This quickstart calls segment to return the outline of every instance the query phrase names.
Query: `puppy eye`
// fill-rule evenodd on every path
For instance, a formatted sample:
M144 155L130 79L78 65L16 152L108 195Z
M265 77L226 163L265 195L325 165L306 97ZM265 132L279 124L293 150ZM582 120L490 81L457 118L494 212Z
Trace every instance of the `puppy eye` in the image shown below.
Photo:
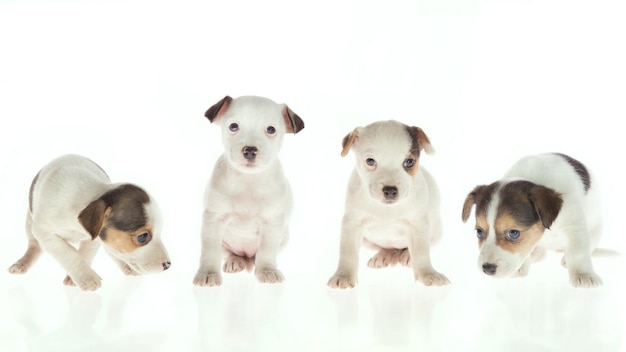
M513 242L518 240L520 238L521 234L519 230L508 230L507 232L506 230L505 237L506 239Z
M484 233L482 229L478 228L476 230L476 234L478 238L479 239L483 239L484 237Z
M408 169L412 168L415 164L415 159L409 158L410 159L406 159L403 164L404 168Z
M372 167L376 165L376 161L375 160L371 158L367 158L366 161L365 161L367 165Z
M232 132L237 132L239 129L239 125L236 123L231 123L229 126L229 130Z
M136 242L140 245L144 245L148 243L151 239L152 235L148 232L146 232L136 236Z
M266 133L270 135L272 135L276 133L276 128L272 126L268 126L266 129Z

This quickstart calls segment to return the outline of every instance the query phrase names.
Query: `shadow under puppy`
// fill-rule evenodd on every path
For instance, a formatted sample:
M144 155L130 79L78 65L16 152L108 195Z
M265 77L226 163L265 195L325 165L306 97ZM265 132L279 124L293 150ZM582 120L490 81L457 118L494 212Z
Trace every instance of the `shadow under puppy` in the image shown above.
M279 249L286 244L292 205L292 194L278 157L285 133L298 133L304 126L303 120L284 104L278 104L267 98L252 96L245 96L234 99L227 96L207 110L204 116L221 127L224 152L217 161L206 188L201 239L201 250L200 265L193 282L199 286L218 286L223 282L220 270L223 251L226 255L222 270L230 274L255 268L255 275L261 283L278 283L284 280L283 274L278 270L276 261Z
M167 270L171 264L167 252L160 239L162 222L157 204L143 189L131 184L111 184L109 178L102 168L87 158L76 155L66 155L52 161L39 171L32 182L29 197L29 206L26 218L26 230L28 241L27 251L8 271L14 274L24 274L39 257L43 249L59 262L67 274L63 284L72 286L77 285L83 290L95 290L101 286L101 279L90 265L102 242L106 251L127 275L136 275ZM71 244L78 243L78 250Z
M341 231L339 264L335 274L329 279L328 284L331 288L347 288L356 286L360 247L362 243L380 251L367 262L369 267L380 268L399 263L413 269L415 279L428 286L449 284L449 280L431 266L430 245L438 241L442 235L439 192L435 180L419 163L420 152L433 153L433 149L427 136L421 128L408 126L396 121L381 121L357 128L343 139L342 157L352 149L356 157L356 165L349 182Z
M568 268L570 283L575 287L594 287L603 284L600 278L594 271L591 260L591 254L598 244L602 227L599 194L597 187L588 170L582 163L566 155L557 153L548 153L524 157L512 166L503 179L488 185L479 185L467 195L463 206L462 219L466 222L475 204L476 230L480 251L478 262L479 269L492 277L527 276L531 262L543 259L546 249L565 251L561 264Z

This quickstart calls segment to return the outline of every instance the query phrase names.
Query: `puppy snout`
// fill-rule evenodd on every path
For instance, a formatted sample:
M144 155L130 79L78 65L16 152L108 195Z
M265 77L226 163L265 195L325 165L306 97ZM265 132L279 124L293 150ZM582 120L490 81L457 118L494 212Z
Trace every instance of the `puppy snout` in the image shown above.
M382 189L385 200L394 200L396 199L398 195L398 191L397 187L393 186L384 186L383 189Z
M482 265L482 269L485 274L489 275L493 275L496 273L497 265L489 263L486 263Z
M163 262L162 265L164 271L169 269L171 266L171 262L169 261L165 262Z
M246 146L244 147L243 147L242 151L244 158L250 161L254 160L255 159L258 152L258 150L256 147L252 146Z

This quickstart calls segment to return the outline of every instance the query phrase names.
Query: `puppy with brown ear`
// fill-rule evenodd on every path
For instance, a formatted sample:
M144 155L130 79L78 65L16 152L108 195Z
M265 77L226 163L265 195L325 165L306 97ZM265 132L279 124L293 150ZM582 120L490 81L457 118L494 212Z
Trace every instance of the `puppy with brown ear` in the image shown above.
M76 155L67 155L54 160L40 170L31 183L26 224L28 243L27 253L8 269L15 274L25 273L45 250L58 261L67 273L64 283L71 286L76 285L83 290L95 290L101 286L101 279L91 267L91 263L102 242L108 253L127 275L136 275L167 270L171 264L167 252L160 239L162 222L157 204L143 189L131 184L112 184L103 169L87 158ZM73 243L78 243L78 249L74 248Z
M528 156L515 163L502 180L486 185L478 186L468 194L463 205L462 220L467 221L474 205L476 222L475 229L480 250L477 266L486 274L494 277L527 276L531 262L543 259L546 249L565 251L561 263L568 268L570 283L575 287L596 287L603 283L594 270L591 261L591 254L598 244L601 228L600 202L597 187L588 170L582 163L564 154L549 153Z
M442 235L442 225L440 215L439 193L435 179L419 163L421 152L434 153L433 149L427 136L421 128L408 126L396 121L381 121L356 129L344 138L342 156L353 150L356 157L356 166L349 181L344 215L341 230L339 265L335 273L327 283L332 288L350 288L356 286L360 247L363 243L377 250L377 254L369 260L368 267L381 268L399 263L412 269L416 280L426 285L447 285L450 281L432 267L430 257L430 245L438 241Z
M219 286L222 282L221 270L229 274L254 269L258 281L266 283L279 283L285 279L277 267L278 250L285 245L288 237L288 228L292 206L292 193L278 157L284 135L288 133L297 133L305 127L302 119L284 104L278 104L267 98L252 96L245 96L234 99L227 96L207 110L205 117L221 127L224 152L217 162L206 188L201 241L200 265L193 282L199 286ZM226 255L222 269L222 252Z

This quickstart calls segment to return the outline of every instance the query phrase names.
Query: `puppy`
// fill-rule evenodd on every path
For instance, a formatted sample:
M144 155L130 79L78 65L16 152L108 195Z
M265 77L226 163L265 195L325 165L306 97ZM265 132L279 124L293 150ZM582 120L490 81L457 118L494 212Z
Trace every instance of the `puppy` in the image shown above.
M200 286L217 286L222 284L220 269L223 250L226 255L222 271L229 273L239 272L245 269L251 271L255 266L255 275L261 283L278 283L284 280L283 274L278 270L276 262L278 251L287 241L288 227L292 206L292 196L289 184L283 173L278 155L285 134L298 132L304 128L303 120L285 105L276 103L266 98L250 96L240 97L236 99L227 96L207 110L205 116L222 128L223 155L217 160L213 173L206 187L203 221L200 265L194 279L194 284Z
M590 257L599 240L601 228L600 204L597 188L587 168L580 162L564 154L550 153L524 157L514 164L501 180L488 185L479 185L469 193L464 202L462 216L464 223L468 220L472 208L475 204L476 230L480 251L478 262L479 269L492 277L524 276L528 274L530 263L542 259L547 249L565 251L561 264L568 268L570 283L576 287L594 287L602 284L601 279L594 271Z
M369 260L368 267L379 268L400 263L413 269L415 279L426 285L449 285L448 279L433 268L430 259L429 246L442 236L442 225L439 212L439 192L434 179L424 168L419 166L419 158L422 151L430 154L434 151L426 134L418 127L410 127L396 121L384 121L357 128L343 139L343 149L341 155L345 157L352 148L356 157L356 166L349 181L344 216L342 221L339 264L336 272L327 283L332 288L344 288L353 287L357 284L358 254L362 242L378 250L377 254Z
M171 264L167 253L160 239L161 220L156 202L142 189L132 184L111 184L108 176L99 166L87 158L76 155L66 155L54 160L40 170L33 180L30 188L28 212L26 218L26 231L28 239L27 253L8 269L10 273L19 274L25 273L39 257L43 249L59 262L67 274L63 284L71 286L76 285L87 292L101 287L101 279L91 267L91 263L102 242L106 251L128 276L167 270ZM78 243L78 250L71 244Z

